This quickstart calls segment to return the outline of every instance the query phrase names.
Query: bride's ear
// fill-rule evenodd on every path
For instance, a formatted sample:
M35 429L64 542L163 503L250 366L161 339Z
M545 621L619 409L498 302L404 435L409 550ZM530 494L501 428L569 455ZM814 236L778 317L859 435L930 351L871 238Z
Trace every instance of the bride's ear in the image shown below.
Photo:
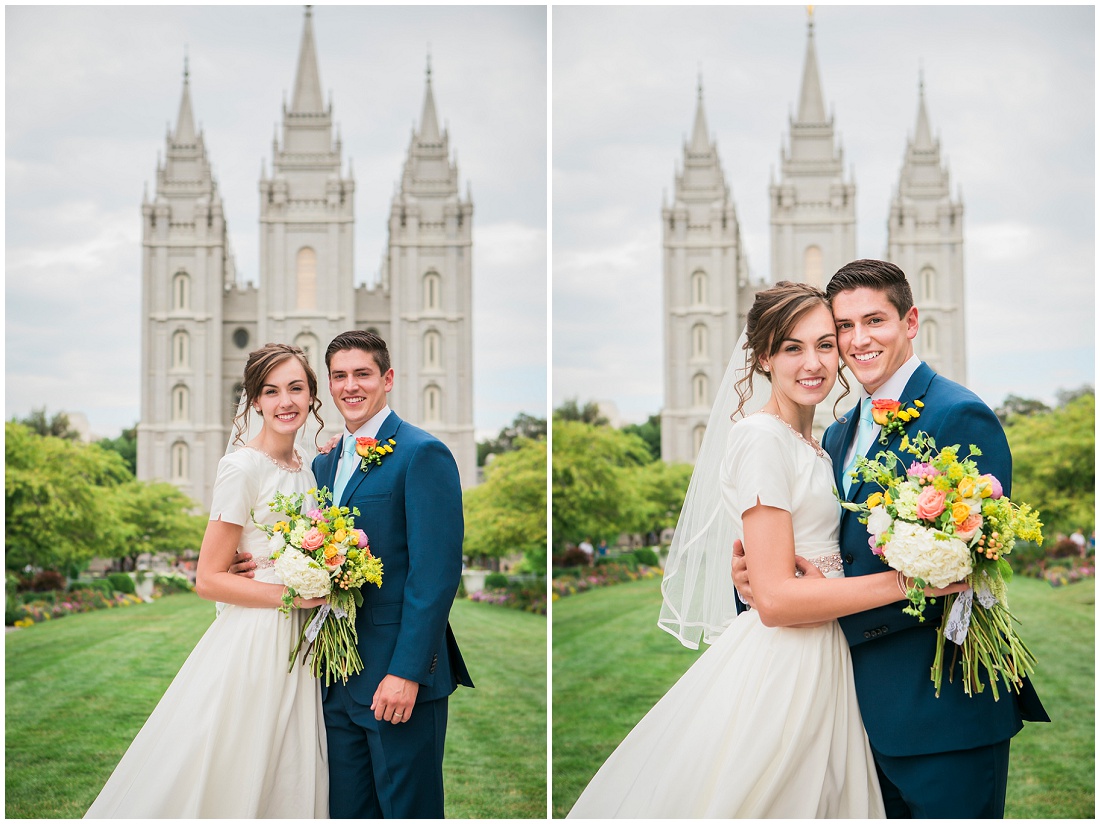
M759 364L765 373L770 373L770 364L768 356L762 354L758 359Z

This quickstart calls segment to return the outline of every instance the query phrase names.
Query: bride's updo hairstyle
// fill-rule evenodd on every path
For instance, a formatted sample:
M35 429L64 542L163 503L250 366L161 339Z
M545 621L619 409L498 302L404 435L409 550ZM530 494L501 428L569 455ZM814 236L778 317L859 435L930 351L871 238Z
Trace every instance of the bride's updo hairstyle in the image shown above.
M234 435L232 443L241 444L241 436L245 430L247 417L260 394L268 376L274 368L291 358L296 358L304 370L311 399L309 410L323 429L324 423L319 414L321 403L318 397L318 381L315 373L303 351L299 347L278 343L269 343L250 353L245 366L243 383L245 398L245 402L234 418Z
M753 394L753 375L759 375L771 383L771 374L763 368L760 358L762 352L769 358L778 352L783 340L787 338L801 319L816 307L823 306L830 310L830 305L824 292L808 284L785 281L780 281L771 287L757 292L754 302L747 315L745 351L747 368L744 374L736 383L739 404L733 415L739 414ZM834 418L839 400L851 392L840 361L838 379L845 390L834 405Z

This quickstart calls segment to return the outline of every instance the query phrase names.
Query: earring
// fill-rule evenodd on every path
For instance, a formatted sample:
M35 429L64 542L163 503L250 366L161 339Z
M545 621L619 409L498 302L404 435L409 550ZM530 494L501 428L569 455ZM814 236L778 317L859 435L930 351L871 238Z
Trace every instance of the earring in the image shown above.
M262 414L260 409L258 406L254 406L253 409L256 413L261 414Z
M770 366L766 365L764 367L764 371L766 372L770 372Z

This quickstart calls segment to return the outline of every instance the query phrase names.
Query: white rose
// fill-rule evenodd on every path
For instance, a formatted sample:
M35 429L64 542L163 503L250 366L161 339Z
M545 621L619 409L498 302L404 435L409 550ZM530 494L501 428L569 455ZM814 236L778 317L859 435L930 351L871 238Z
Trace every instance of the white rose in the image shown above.
M282 550L286 545L285 540L281 533L275 533L269 538L268 547L272 555Z
M888 530L893 522L893 520L884 506L880 506L872 509L869 515L867 525L867 529L870 534L877 536Z

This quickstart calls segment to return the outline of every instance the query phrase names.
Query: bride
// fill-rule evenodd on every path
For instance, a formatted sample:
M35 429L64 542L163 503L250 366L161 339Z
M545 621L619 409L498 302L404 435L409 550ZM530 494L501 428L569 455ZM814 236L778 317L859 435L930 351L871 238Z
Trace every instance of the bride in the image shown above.
M876 772L857 704L848 647L835 618L903 599L895 571L843 579L837 541L840 516L830 459L811 434L814 412L837 380L839 361L834 321L824 294L806 284L782 282L758 293L747 319L744 368L736 351L711 416L666 568L661 626L694 648L701 637L711 646L626 737L593 778L568 815L572 818L758 818L885 817ZM733 538L743 538L756 608L735 617L729 563ZM764 407L730 426L728 412L744 412L754 374L771 384ZM828 576L803 577L796 570L796 552ZM953 585L934 594L958 591L964 585Z
M273 524L277 517L267 506L276 493L305 493L316 481L294 439L312 411L318 422L317 378L300 348L270 343L249 355L244 376L246 404L235 420L234 442L239 443L250 410L263 417L260 434L219 462L210 515L198 561L196 591L200 596L226 605L192 652L84 817L89 818L264 818L323 818L328 816L328 773L325 731L318 680L301 664L288 673L288 658L308 610L325 599L296 599L289 619L276 611L286 590L273 569L266 535L251 522L251 511L260 522ZM227 571L239 546L257 559L255 579L247 579Z

